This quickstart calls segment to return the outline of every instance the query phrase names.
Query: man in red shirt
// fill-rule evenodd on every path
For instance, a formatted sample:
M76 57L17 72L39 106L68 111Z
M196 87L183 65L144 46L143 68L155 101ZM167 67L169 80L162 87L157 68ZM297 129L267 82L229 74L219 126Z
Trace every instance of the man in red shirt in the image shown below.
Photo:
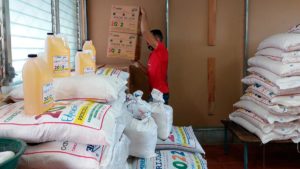
M138 62L141 68L147 73L150 85L151 90L154 88L162 92L163 93L163 97L165 101L165 104L168 104L169 96L169 89L167 80L168 60L168 51L164 44L163 43L163 36L161 31L157 29L150 31L148 25L147 16L145 11L142 7L141 12L141 32L148 45L148 49L151 50L150 56L149 56L148 60L148 64L147 68L143 66L140 62Z

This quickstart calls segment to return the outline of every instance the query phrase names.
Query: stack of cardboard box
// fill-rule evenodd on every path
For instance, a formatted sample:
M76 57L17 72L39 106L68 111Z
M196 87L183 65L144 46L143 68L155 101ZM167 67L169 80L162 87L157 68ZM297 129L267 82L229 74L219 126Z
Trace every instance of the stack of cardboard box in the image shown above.
M108 42L107 57L121 58L135 61L139 59L139 49L138 36L140 28L139 21L140 12L140 8L136 6L121 6L113 5L111 11L111 20L110 25Z

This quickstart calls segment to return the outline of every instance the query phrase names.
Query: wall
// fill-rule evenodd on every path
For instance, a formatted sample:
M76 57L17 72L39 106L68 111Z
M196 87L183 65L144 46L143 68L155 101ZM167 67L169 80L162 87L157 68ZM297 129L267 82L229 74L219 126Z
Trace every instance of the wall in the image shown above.
M208 7L207 0L194 0L188 4L184 1L170 0L170 52L169 73L171 92L171 103L175 111L175 123L181 125L186 125L191 124L198 127L219 126L220 120L226 118L232 110L232 104L239 99L242 93L242 86L240 82L242 75L243 31L243 1L239 0L217 0L217 41L215 47L207 46L207 29L208 18L207 20ZM216 57L216 87L215 94L216 98L215 103L214 115L208 116L208 109L207 74L207 57Z
M214 47L207 46L207 0L192 0L186 1L174 0L170 0L170 39L169 62L170 103L174 109L174 123L178 125L192 125L196 127L213 127L220 126L220 120L226 118L232 110L232 104L237 101L242 94L242 85L240 81L242 77L243 49L243 34L244 0L217 0L217 45ZM258 43L266 37L272 34L285 31L292 26L299 23L300 9L299 11L300 0L250 0L249 17L249 56L253 56ZM106 59L105 55L110 8L111 4L139 4L144 6L148 12L151 26L156 27L165 28L164 1L160 0L128 0L124 1L118 0L88 0L88 10L89 32L90 38L94 40L98 53L97 58L99 62L120 63L125 61ZM207 57L216 57L216 95L214 115L210 116L208 114L207 69ZM145 62L147 54L144 43L143 60Z
M291 27L295 25L300 23L300 18L299 20L300 12L300 0L250 0L249 6L250 12L249 17L249 56L253 56L259 43L265 38L271 35L276 33L285 32Z
M157 28L162 30L165 35L165 4L165 0L129 0L123 1L125 0L87 0L88 29L88 37L93 40L93 42L97 50L97 63L100 64L104 63L109 64L125 64L129 62L121 59L117 59L107 58L106 55L107 43L109 26L110 22L111 6L114 5L128 5L141 6L145 8L148 13L149 25L151 29ZM149 54L144 41L142 41L141 58L142 62L145 64Z

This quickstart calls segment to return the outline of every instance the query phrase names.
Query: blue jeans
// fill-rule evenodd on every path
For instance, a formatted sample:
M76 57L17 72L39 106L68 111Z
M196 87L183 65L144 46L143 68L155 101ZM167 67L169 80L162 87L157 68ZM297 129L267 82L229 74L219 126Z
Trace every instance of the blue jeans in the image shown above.
M164 100L166 105L168 105L169 99L169 93L165 93L163 94L163 98ZM151 102L153 101L153 99L151 95L150 96L148 101Z

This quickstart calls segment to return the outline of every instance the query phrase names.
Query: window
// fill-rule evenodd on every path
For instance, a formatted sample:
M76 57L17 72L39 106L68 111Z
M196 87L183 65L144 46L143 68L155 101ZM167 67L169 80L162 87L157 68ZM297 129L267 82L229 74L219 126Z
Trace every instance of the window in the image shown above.
M78 28L77 9L77 7L76 0L60 0L59 3L59 13L60 29L60 33L66 36L69 43L71 60L71 64L73 67L74 69L75 61L75 55L77 50Z
M81 1L77 0L8 0L9 11L9 15L8 19L6 18L10 28L6 32L10 37L10 41L7 42L11 48L6 49L10 51L7 57L11 58L13 66L17 75L13 82L21 82L22 78L22 69L29 53L39 53L44 52L45 40L48 32L60 33L66 37L69 43L70 49L72 66L74 67L74 63L76 51L80 45L77 44L80 42L78 35L81 34L80 29L79 14L81 14L78 9Z
M25 0L9 0L10 27L11 41L11 46L12 64L14 68L17 75L15 79L17 80L21 80L22 69L27 57L28 53L39 53L44 51L45 39L47 35L47 32L52 32L51 0L40 0L33 3L29 3Z

